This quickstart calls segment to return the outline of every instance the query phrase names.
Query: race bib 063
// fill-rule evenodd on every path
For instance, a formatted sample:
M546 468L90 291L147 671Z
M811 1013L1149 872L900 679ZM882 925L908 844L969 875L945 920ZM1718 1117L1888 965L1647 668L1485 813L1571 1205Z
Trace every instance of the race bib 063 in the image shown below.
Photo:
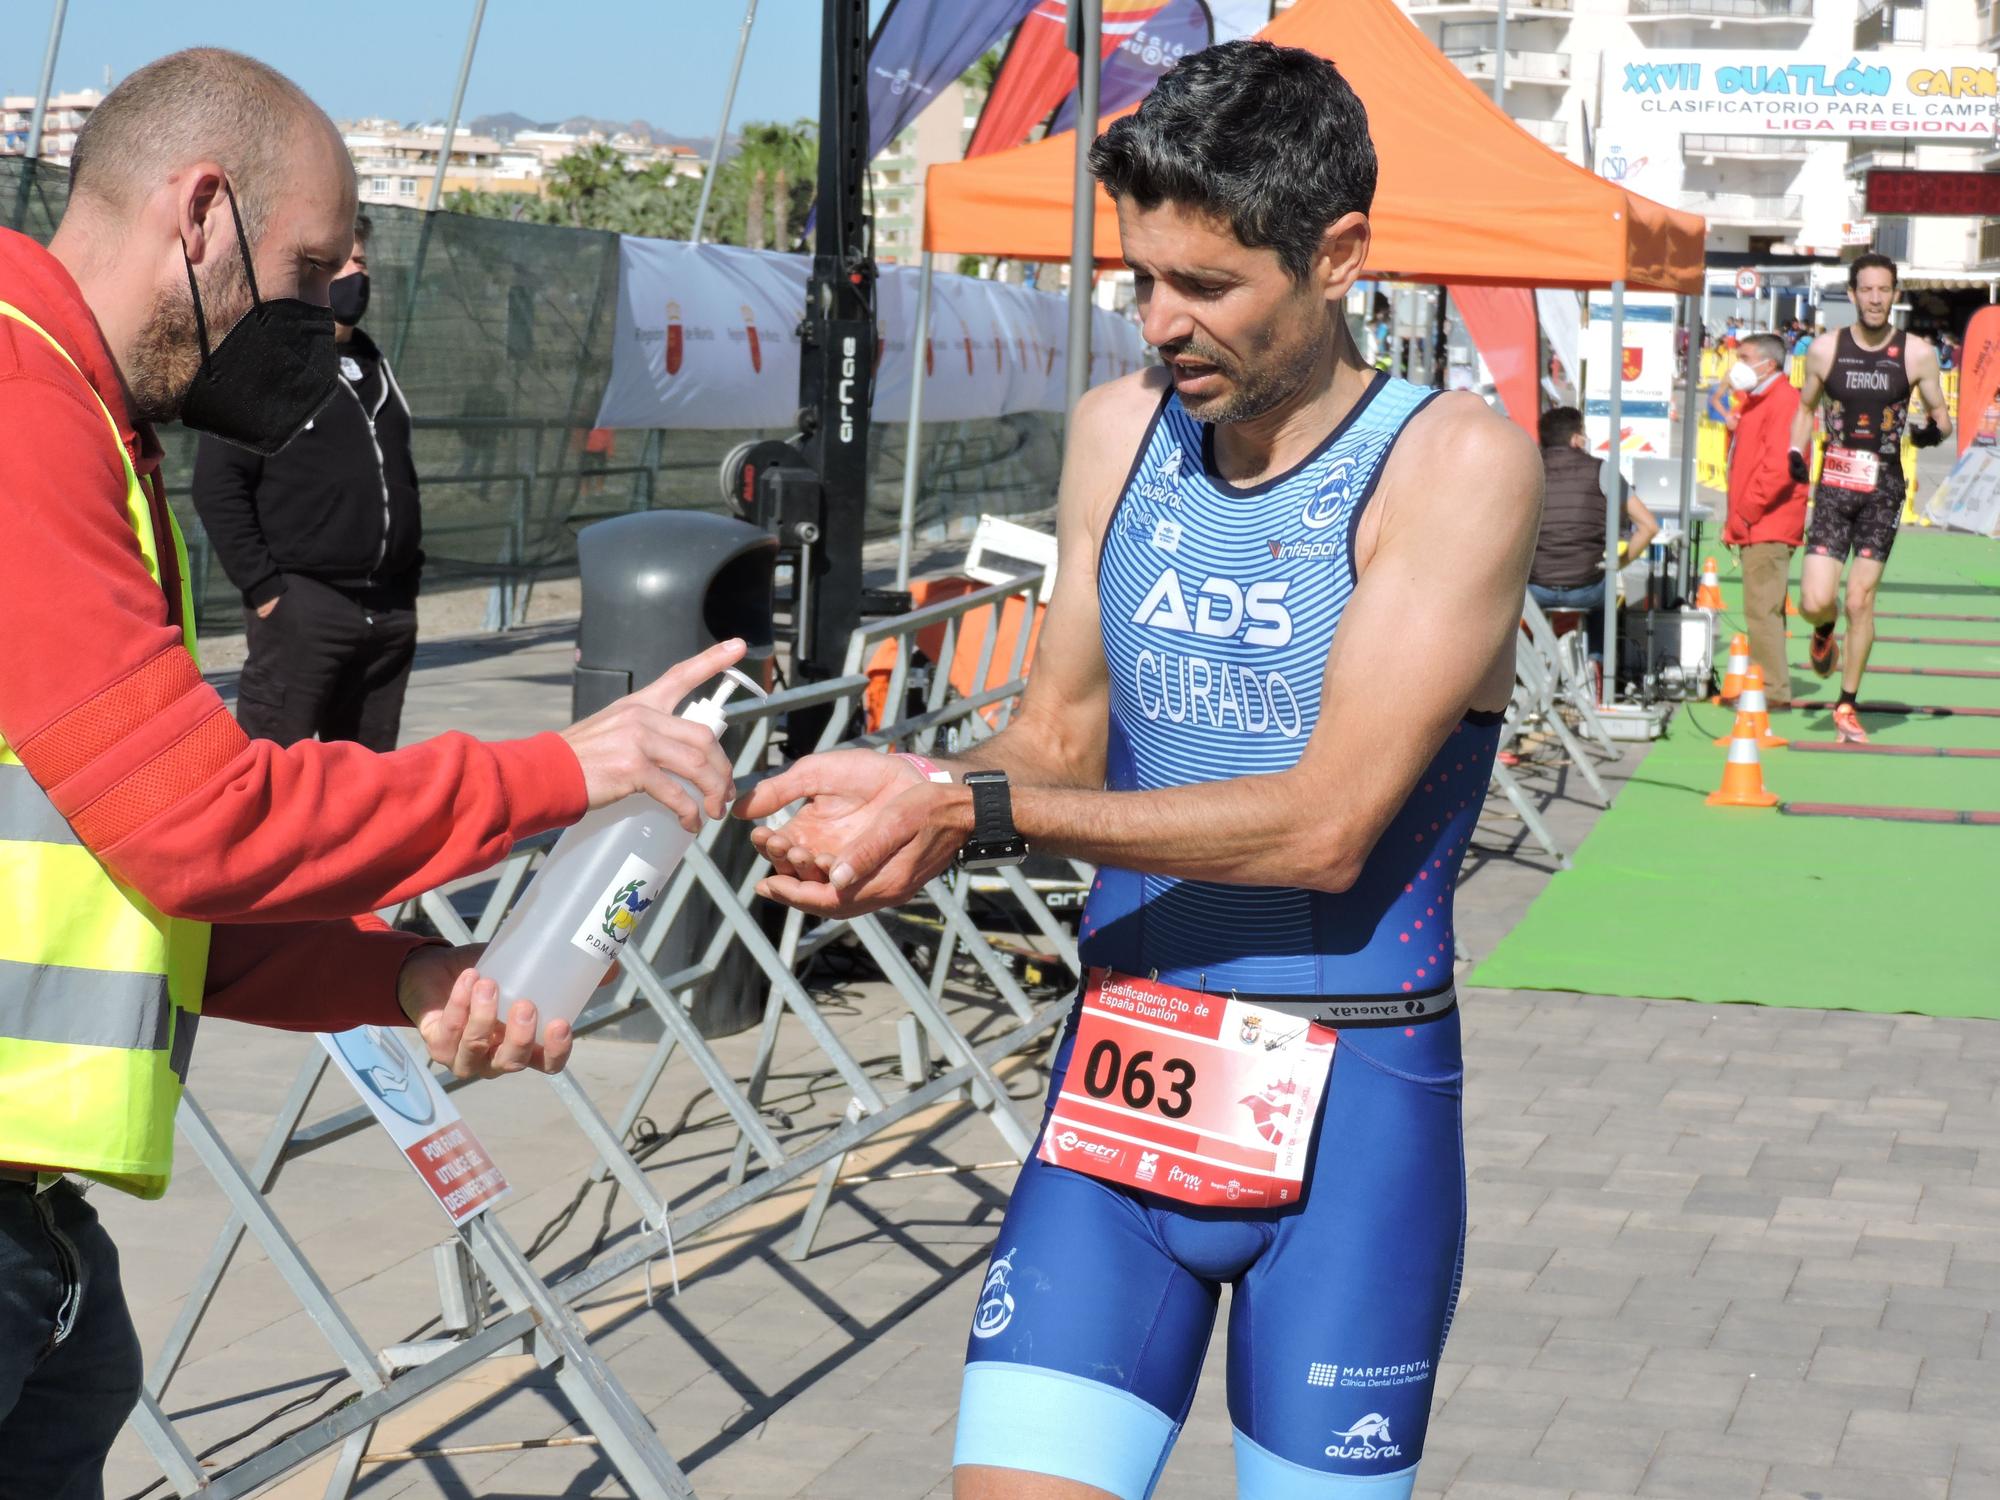
M1037 1153L1042 1161L1188 1203L1251 1208L1299 1202L1312 1126L1322 1105L1338 1036L1329 1027L1247 1003L1094 968L1089 974L1071 1060Z

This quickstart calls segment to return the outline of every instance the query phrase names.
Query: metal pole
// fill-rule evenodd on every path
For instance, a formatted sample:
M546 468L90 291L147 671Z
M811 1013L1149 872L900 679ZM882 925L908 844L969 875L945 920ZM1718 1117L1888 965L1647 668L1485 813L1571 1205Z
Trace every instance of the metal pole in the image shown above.
M1622 279L1612 282L1612 321L1608 368L1611 482L1607 491L1607 533L1605 546L1604 655L1600 702L1608 706L1615 697L1617 651L1618 557L1621 523L1625 507L1625 481L1622 468L1622 420L1623 342L1625 315L1625 283Z
M757 0L746 0L746 8L735 59L726 90L722 112L701 191L691 237L693 243L701 243L704 224L733 108L733 102L742 71L755 17Z
M1699 386L1700 339L1698 328L1690 325L1687 357L1683 380L1681 420L1681 461L1679 501L1680 550L1673 568L1677 589L1685 598L1686 590L1682 569L1692 555L1691 526L1698 438L1697 413ZM1691 325L1696 309L1696 300L1691 294L1681 300L1683 316Z
M922 251L919 294L912 350L912 385L906 436L906 448L900 514L896 587L899 591L908 589L911 568L926 370L930 311L933 286L933 256L929 251Z
M486 0L475 0L474 13L468 33L460 70L440 150L438 165L427 204L427 212L435 214L440 204L444 179L461 112L466 89L486 6Z
M1496 19L1495 67L1493 89L1494 102L1505 111L1505 86L1508 9L1507 0L1499 0Z
M1066 410L1073 410L1089 384L1092 293L1096 199L1088 158L1099 118L1099 98L1102 63L1102 0L1077 0L1071 7L1071 44L1079 59L1079 86L1073 202L1073 234L1070 272Z
M25 156L31 162L39 159L46 115L67 7L67 0L55 0L38 91L32 115Z

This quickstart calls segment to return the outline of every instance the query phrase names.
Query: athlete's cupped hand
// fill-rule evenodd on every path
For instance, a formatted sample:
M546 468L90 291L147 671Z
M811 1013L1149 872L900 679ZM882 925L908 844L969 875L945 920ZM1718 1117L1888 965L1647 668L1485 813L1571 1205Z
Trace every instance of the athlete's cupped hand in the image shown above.
M953 803L965 797L961 788L930 784L907 760L854 749L810 756L760 783L736 803L735 815L751 820L771 818L796 803L799 807L788 819L752 830L752 842L774 867L758 887L759 894L817 916L855 916L904 902L949 865L965 834L952 826Z

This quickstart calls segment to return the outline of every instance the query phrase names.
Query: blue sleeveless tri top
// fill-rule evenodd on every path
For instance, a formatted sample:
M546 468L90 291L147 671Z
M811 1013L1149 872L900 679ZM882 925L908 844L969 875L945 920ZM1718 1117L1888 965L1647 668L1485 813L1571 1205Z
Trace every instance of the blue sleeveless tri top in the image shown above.
M1192 419L1171 394L1154 417L1104 537L1098 566L1103 644L1113 682L1106 785L1113 790L1153 789L1285 771L1297 763L1317 722L1328 653L1356 579L1353 551L1358 526L1399 433L1437 391L1377 374L1358 404L1308 458L1281 476L1247 488L1231 485L1215 471L1211 428ZM1487 788L1501 716L1473 715L1454 729L1346 893L1226 885L1103 868L1084 911L1083 960L1191 988L1259 996L1427 995L1449 987L1453 970L1452 889ZM1382 705L1363 712L1392 714L1394 684L1384 682Z

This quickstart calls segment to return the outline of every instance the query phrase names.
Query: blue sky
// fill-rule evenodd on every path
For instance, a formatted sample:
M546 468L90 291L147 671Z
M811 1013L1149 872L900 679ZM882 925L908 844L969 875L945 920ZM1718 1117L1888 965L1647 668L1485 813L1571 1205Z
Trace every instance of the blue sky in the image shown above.
M101 87L107 65L114 80L154 57L188 45L216 43L250 53L290 74L332 115L439 119L447 112L474 0L351 0L315 7L251 0L70 0L55 78L58 90ZM708 135L714 130L743 15L743 0L489 0L466 102L467 117L510 110L545 120L583 113L616 120L642 118L679 135ZM761 0L733 121L817 115L820 0ZM35 90L53 6L50 0L9 0L0 27L0 93L21 94Z

